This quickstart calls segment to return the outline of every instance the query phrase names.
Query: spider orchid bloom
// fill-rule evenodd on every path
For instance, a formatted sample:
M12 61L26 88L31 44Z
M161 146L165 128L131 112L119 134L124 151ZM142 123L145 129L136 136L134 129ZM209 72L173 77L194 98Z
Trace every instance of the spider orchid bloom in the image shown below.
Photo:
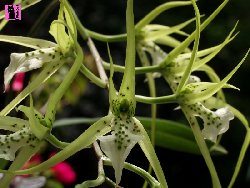
M189 83L182 89L178 97L181 108L184 110L189 117L194 116L199 116L203 121L203 128L202 133L205 139L209 139L213 142L216 142L217 136L224 133L228 130L229 126L229 122L234 118L234 114L226 107L219 108L215 111L210 110L208 105L206 108L206 100L210 98L220 90L223 88L230 88L237 89L236 87L226 83L229 81L229 80L235 73L244 61L247 56L249 51L241 61L224 79L217 83L206 82L202 82L196 81L198 82ZM194 122L190 122L191 124Z
M113 82L113 75L114 71L112 58L109 50L108 49L111 68L110 72L109 85L109 97L110 109L112 113L113 117L110 124L111 126L111 135L107 135L99 137L101 149L107 156L111 161L113 167L115 171L116 184L118 185L121 180L122 172L124 165L124 163L131 150L137 142L143 139L142 133L140 132L140 128L139 121L134 117L136 104L135 97L135 37L133 11L133 0L127 0L127 12L126 16L128 37L127 40L126 56L125 65L125 69L121 85L117 96L115 88Z
M164 26L150 26L153 28L147 30L146 34L142 35L140 43L136 46L140 56L141 51L148 53L151 58L151 65L158 65L164 69L159 73L154 73L153 76L155 77L159 77L163 75L169 84L173 81L168 79L179 77L183 75L190 61L191 55L190 49L182 47L183 44L179 42L175 43L174 40L169 40L169 42L165 39L170 34L176 32L180 35L182 33L181 29L192 21L192 19L179 25L175 26L171 28L164 28ZM219 82L219 80L213 69L206 65L213 57L220 52L222 48L234 39L237 34L233 35L236 28L237 24L235 26L222 43L221 43L216 46L211 47L197 52L196 60L192 67L192 72L198 70L203 71L210 77L213 82ZM172 52L166 52L157 44L164 45L170 47L174 47L182 49L179 54L176 54L173 56ZM171 62L166 61L170 56ZM152 34L155 33L155 35Z
M0 158L2 158L6 160L14 161L15 157L15 153L22 147L27 146L34 148L37 146L47 133L48 129L39 122L40 114L35 113L33 107L33 102L31 99L31 107L21 106L19 106L18 110L22 111L29 119L29 121L17 118L6 116L0 116L1 129L6 130L13 132L12 134L6 135L0 135Z
M32 38L16 36L8 36L0 35L0 41L18 44L24 46L35 49L36 50L23 53L11 53L10 58L10 62L9 66L5 69L4 74L4 84L6 89L14 75L21 72L25 72L40 68L47 64L53 65L48 72L48 76L49 75L57 70L63 63L68 62L72 62L72 58L76 56L74 56L76 36L76 29L71 18L67 9L66 9L62 3L59 11L58 20L53 21L50 27L50 33L55 39L56 43L40 39L36 39ZM68 33L66 32L65 27L63 23L68 26Z
M113 74L113 64L112 59L110 53L111 69L109 83L109 96L111 111L113 117L110 124L111 130L111 135L107 135L99 137L101 149L107 156L111 161L113 167L115 171L116 184L120 184L124 163L131 150L135 145L138 142L143 139L143 137L140 131L140 122L134 117L135 109L135 103L134 94L135 90L134 85L134 69L130 69L130 73L128 70L129 64L125 69L125 71L122 84L117 96L114 86L112 78Z

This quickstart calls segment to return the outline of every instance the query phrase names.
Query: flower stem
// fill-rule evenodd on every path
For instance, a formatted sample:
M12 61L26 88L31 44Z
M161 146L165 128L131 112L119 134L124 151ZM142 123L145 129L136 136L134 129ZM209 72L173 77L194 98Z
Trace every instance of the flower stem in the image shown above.
M172 103L176 103L177 101L176 95L174 94L171 95L158 97L147 97L139 95L137 95L135 96L136 100L136 101L147 104L157 104Z
M48 102L48 106L47 111L45 115L45 119L47 123L47 125L51 125L51 124L54 120L55 110L58 103L61 99L69 87L71 83L72 83L76 76L79 71L82 64L83 57L83 53L81 48L78 44L77 49L77 56L74 63L61 84L60 85L56 90Z
M151 119L152 117L151 126L151 142L153 146L154 147L155 147L155 143L156 125L156 121L157 109L157 105L155 104L151 104ZM146 73L146 77L148 81L149 90L151 98L152 97L156 97L156 92L155 81L153 76L152 73ZM150 64L145 52L139 47L137 49L139 56L140 59L143 66L150 66ZM152 170L152 166L150 165L149 164L148 173L151 174ZM149 182L145 181L143 187L144 188L146 188Z
M132 164L125 162L124 167L124 168L129 170L139 175L145 179L151 186L152 187L157 188L161 188L160 183L152 176L146 171L143 169ZM102 160L103 158L104 165L106 165L111 166L112 164L112 163L109 158L103 157Z
M228 186L228 188L231 188L233 186L236 179L240 170L241 166L247 150L250 143L250 128L247 128L247 132L242 146L238 160L236 165L235 168L233 175L230 182Z
M151 72L160 72L161 68L159 65L150 65L152 66L139 67L135 67L135 74L143 74ZM117 65L113 65L114 69L115 72L119 72L123 73L125 69L125 67L123 66ZM103 62L103 65L106 70L110 70L110 64L106 62Z
M215 167L208 149L205 141L201 133L201 131L197 121L196 118L191 115L189 115L188 111L182 106L181 108L183 111L190 124L196 141L199 147L201 154L202 154L205 161L209 170L212 180L213 188L221 188L221 186L219 178L216 171Z

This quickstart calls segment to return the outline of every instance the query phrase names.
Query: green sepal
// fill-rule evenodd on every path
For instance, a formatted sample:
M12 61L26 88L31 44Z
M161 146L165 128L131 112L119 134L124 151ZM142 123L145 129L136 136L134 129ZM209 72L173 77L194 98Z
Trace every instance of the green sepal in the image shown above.
M143 28L143 32L145 29L146 35L144 38L145 40L150 41L154 41L161 38L161 37L175 33L180 35L187 36L188 36L188 34L180 30L182 29L188 25L196 19L194 18L191 19L186 21L182 23L175 26L170 27L166 26L158 25L148 25Z
M117 96L116 92L117 92L114 86L113 79L114 70L113 61L110 50L108 43L107 45L108 52L110 64L110 69L109 84L109 98L110 108L112 109L110 109L112 113L116 113L113 111L115 110L114 107L114 102L111 102L117 100Z
M135 118L134 119L134 120L138 126L142 135L143 135L143 138L140 142L139 140L139 144L144 153L153 169L159 182L160 182L162 188L167 188L168 186L165 178L164 173L161 166L156 154L154 148L151 143L150 139L146 131L141 123Z
M199 92L201 93L197 93L185 94L180 97L185 101L181 101L184 102L186 104L193 104L200 101L207 99L212 96L216 93L222 88L224 87L229 80L235 73L239 68L248 56L249 51L249 49L243 58L240 62L225 78L220 82L210 87L209 86L206 90ZM185 88L183 91L185 92ZM185 98L182 98L183 97Z
M25 120L19 118L6 116L0 116L0 129L3 130L8 130L14 132L20 130L20 129L28 126L29 124L29 122Z
M36 49L36 50L41 48L45 48L56 47L57 44L46 40L33 38L20 36L14 36L4 35L0 35L0 41L3 42L11 43L27 47L34 49Z

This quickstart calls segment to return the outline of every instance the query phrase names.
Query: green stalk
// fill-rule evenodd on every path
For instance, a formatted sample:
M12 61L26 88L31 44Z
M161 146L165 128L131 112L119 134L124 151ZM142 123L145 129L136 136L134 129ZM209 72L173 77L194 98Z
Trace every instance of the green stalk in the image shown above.
M191 114L190 116L187 110L186 110L184 106L181 107L181 108L186 117L190 124L196 141L199 147L201 153L205 161L210 173L212 180L212 182L213 188L221 188L221 186L220 181L218 176L213 162L208 148L204 139L201 133L201 131L198 123L196 119Z
M77 46L77 56L73 65L63 81L60 85L56 90L48 102L48 107L45 115L45 119L47 123L47 125L51 125L51 124L54 120L54 113L57 105L69 87L75 78L81 67L83 58L83 53L81 48L78 44Z
M106 83L102 80L89 70L86 66L82 64L80 70L80 72L92 82L98 86L102 88L106 88L107 87L107 83Z
M173 94L171 95L159 97L147 97L139 95L136 95L135 97L137 102L139 102L147 104L160 104L173 103L177 103L177 98L176 94Z
M124 168L137 174L144 178L146 182L147 181L149 183L151 187L156 188L161 188L160 183L152 176L146 171L143 169L127 162L125 162L124 167ZM105 165L112 166L112 161L111 163L110 159L106 158L103 157L104 166Z
M233 175L230 182L228 186L228 188L232 188L239 173L240 169L242 165L243 160L245 156L245 155L250 143L250 128L247 128L247 132L242 146L238 160L236 165L235 168Z
M143 74L151 72L159 72L163 69L158 65L150 65L152 66L139 67L135 67L135 74ZM125 67L123 66L117 65L113 65L114 70L115 72L119 72L124 73ZM103 65L106 70L110 70L110 63L104 62L103 61Z

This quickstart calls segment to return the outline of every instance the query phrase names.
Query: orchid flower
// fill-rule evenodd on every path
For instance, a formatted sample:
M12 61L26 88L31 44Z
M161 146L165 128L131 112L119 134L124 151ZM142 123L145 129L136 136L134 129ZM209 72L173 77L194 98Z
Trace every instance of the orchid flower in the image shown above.
M139 126L139 121L134 117L136 104L135 99L135 35L133 27L134 27L133 15L131 15L133 11L133 0L128 0L127 9L127 26L128 38L126 54L125 70L121 86L118 95L115 89L113 82L113 64L111 56L109 51L111 67L109 82L109 96L110 106L113 117L110 124L111 128L111 135L107 135L99 137L101 149L107 156L111 160L113 167L115 171L116 184L118 185L121 180L123 166L125 161L131 150L137 142L143 139Z
M2 129L10 131L14 133L7 135L0 135L0 158L2 158L6 160L14 161L15 157L15 154L21 147L28 146L35 148L48 132L48 128L41 124L40 119L37 117L42 116L35 112L33 108L33 102L31 98L31 107L21 106L20 105L18 109L24 113L29 119L29 121L17 118L6 116L0 116L1 128Z
M41 85L44 82L61 67L64 63L68 62L72 63L76 57L76 48L77 44L76 39L76 27L74 22L73 17L69 12L68 8L64 7L64 3L61 3L58 16L58 19L52 22L49 33L54 37L56 43L49 41L45 40L26 37L16 36L12 36L0 35L0 41L5 42L12 43L28 47L34 49L34 51L30 51L23 53L12 53L10 56L10 62L9 66L5 69L4 74L4 81L5 88L6 90L14 75L18 73L22 73L26 72L43 67L42 71L40 73L29 85L29 87L25 88L13 102L7 106L0 114L1 115L5 115L11 110L35 89Z
M135 36L133 10L133 0L128 0L127 5L127 14L126 14L128 38L126 51L125 70L121 86L117 95L115 89L112 79L113 73L114 72L112 62L111 65L111 69L109 83L109 92L110 114L102 118L92 125L83 133L69 145L46 161L36 166L29 169L12 172L16 174L27 174L42 171L64 160L80 150L85 148L98 139L102 150L111 161L115 171L116 183L118 185L121 179L124 163L131 150L137 142L139 143L143 151L151 164L162 187L167 187L165 177L153 147L147 134L141 123L134 117L136 104L135 97ZM110 58L111 60L111 56L109 52ZM111 130L111 134L107 134L110 132Z
M206 63L210 61L222 48L237 36L233 34L237 25L237 24L235 26L223 42L216 46L203 50L198 51L189 75L187 78L185 89L182 90L179 95L180 104L181 108L186 109L190 116L200 116L203 120L204 126L202 132L204 138L216 142L217 136L227 131L229 126L229 121L233 119L234 117L233 113L225 106L218 109L214 112L212 111L202 102L218 92L218 97L225 98L221 90L221 87L238 89L233 86L226 83L233 74L229 74L222 82L212 69ZM158 25L156 26L151 26L151 29L147 29L147 34L144 34L144 36L137 47L139 48L138 53L141 50L146 52L150 55L152 64L161 66L165 63L165 61L171 53L164 52L157 43L161 44L161 37L172 32L180 32L179 27L167 28ZM161 72L152 74L156 77L163 75L165 79L174 93L178 92L181 90L179 85L186 70L190 63L192 54L188 48L183 48L184 52L173 57L171 62L168 63ZM202 82L200 78L191 74L193 72L198 70L205 71L214 83ZM217 123L212 122L208 122L208 118L206 114L213 114L213 117L217 117ZM182 26L188 24L191 20L179 25ZM155 36L149 32L155 32L159 34ZM192 108L184 106L187 102ZM191 109L200 109L198 113ZM147 36L151 36L148 39ZM203 93L207 93L204 96Z

